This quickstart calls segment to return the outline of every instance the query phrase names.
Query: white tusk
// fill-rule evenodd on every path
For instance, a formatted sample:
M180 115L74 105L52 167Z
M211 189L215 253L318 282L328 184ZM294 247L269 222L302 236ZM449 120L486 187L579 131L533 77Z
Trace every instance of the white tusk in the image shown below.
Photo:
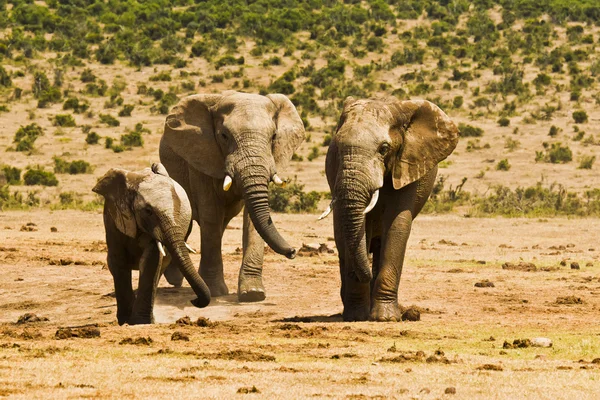
M333 205L335 201L336 200L332 200L325 211L318 217L318 220L321 220L325 218L331 213Z
M284 185L285 182L276 174L274 174L272 179L274 183L280 186Z
M189 244L185 243L186 248L190 251L188 252L194 253L192 254L197 254L197 253Z
M379 190L376 190L373 194L372 198L369 204L363 212L363 214L366 214L370 212L376 205L378 200L379 194Z
M161 256L166 257L166 254L162 244L160 241L157 241L157 245L159 252L163 255Z
M232 178L228 175L226 175L224 181L223 185L223 189L224 191L228 191L230 188L232 184Z

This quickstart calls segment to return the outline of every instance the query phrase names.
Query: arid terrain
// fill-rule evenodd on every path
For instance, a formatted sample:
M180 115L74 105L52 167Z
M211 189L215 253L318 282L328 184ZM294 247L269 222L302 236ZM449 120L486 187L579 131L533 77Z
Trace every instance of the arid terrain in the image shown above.
M451 398L454 387L457 398L512 398L593 399L599 391L600 341L597 320L600 304L600 276L596 233L600 228L600 221L593 219L548 219L465 218L454 216L420 216L414 224L401 284L400 304L419 308L421 321L392 323L343 323L340 317L339 280L336 254L304 254L291 261L268 251L264 276L268 299L260 303L238 304L235 292L241 255L236 250L241 241L241 219L234 219L225 234L225 274L231 295L216 299L206 309L197 309L188 304L193 295L189 286L174 290L162 279L154 313L159 324L148 326L117 326L111 275L104 267L105 251L101 213L72 211L12 212L0 215L0 396L21 398L157 398L177 393L184 398L229 398L245 396L267 398ZM275 220L293 244L325 243L333 249L331 221L314 222L314 215L277 215ZM552 347L503 348L506 342L541 337L552 340ZM504 263L534 263L535 271L502 269ZM17 323L20 316L30 312L49 321ZM187 316L193 325L201 316L200 326L176 324L177 319ZM189 242L197 249L200 240L195 229ZM494 287L474 287L487 279Z

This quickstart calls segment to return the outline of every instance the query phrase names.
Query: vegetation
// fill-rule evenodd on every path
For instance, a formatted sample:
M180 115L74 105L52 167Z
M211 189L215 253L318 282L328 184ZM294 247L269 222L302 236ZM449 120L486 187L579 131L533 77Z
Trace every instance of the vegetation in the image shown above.
M3 174L7 185L20 185L21 183L21 169L18 168L5 165L2 169Z
M20 127L15 134L13 142L16 143L16 151L22 152L29 151L33 150L35 142L39 136L43 135L43 130L37 123L33 123L26 126L20 126Z
M576 123L584 123L588 121L588 116L586 112L582 110L578 110L580 111L574 111L572 114L573 119L575 122Z
M482 137L484 132L483 129L462 123L461 122L458 126L460 136L463 137Z
M546 152L540 151L536 151L536 156L535 160L536 162L540 161L552 163L566 163L572 161L572 151L567 145L563 146L560 142L549 144L546 142L542 143Z
M76 123L72 115L68 114L56 114L52 122L54 126L65 127L75 127Z
M510 170L511 166L507 159L501 159L496 166L496 170L502 171L506 171Z
M92 173L93 169L91 165L87 162L83 160L77 160L70 162L66 161L58 156L53 158L55 164L54 169L55 173L63 174L67 173L72 175L88 173Z
M321 194L315 191L304 192L304 185L297 183L296 178L292 181L283 186L271 184L269 191L269 204L272 210L276 212L295 213L300 213L304 212L311 213L317 210L318 203L321 198Z
M58 186L58 181L56 177L53 172L48 171L44 171L44 168L40 166L36 166L36 167L28 169L25 173L23 177L25 185L30 186L34 185L51 186Z

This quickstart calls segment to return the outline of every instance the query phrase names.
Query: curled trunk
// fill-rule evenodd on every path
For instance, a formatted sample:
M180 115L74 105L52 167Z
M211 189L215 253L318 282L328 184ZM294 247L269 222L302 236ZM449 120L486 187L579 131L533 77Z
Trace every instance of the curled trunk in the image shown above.
M191 301L193 305L200 308L205 307L210 303L211 297L210 290L198 273L189 256L189 251L186 246L185 241L181 240L176 240L172 241L168 241L166 244L172 259L171 262L175 263L182 273L185 278L188 282L197 296L197 298Z
M291 259L295 257L296 251L279 233L271 219L268 201L268 188L269 176L266 172L263 176L241 176L245 203L250 217L257 231L265 241L274 251Z

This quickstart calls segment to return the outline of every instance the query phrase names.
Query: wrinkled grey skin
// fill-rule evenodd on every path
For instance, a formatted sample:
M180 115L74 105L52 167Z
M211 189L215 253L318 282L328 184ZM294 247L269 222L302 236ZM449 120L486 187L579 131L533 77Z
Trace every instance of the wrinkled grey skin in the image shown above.
M243 237L243 258L238 281L238 301L261 301L266 297L262 279L264 241L276 252L293 259L297 251L279 234L271 219L268 203L268 185L276 173L288 163L294 151L304 139L305 133L303 123L294 106L285 95L273 94L266 96L233 92L221 94L202 94L186 97L175 107L167 118L159 152L161 161L169 172L170 176L182 185L188 194L192 205L193 219L199 223L201 234L201 259L199 273L209 286L212 296L222 296L230 293L223 278L222 237L228 222L244 208ZM231 177L233 182L229 190L225 191L223 186L226 175Z
M408 239L413 221L430 195L437 173L437 164L448 156L457 145L458 130L452 121L435 105L426 101L399 101L395 99L371 100L356 100L350 97L346 99L337 130L331 141L326 160L326 172L333 199L334 235L339 254L341 281L341 295L344 307L343 318L347 321L373 320L378 321L400 321L401 313L398 304L398 288ZM379 199L372 211L363 215L374 193L379 188ZM372 267L368 257L369 252L373 254Z
M198 297L191 302L196 306L205 308L210 302L210 292L207 286L197 272L190 258L185 242L191 228L191 208L186 194L182 187L169 177L167 172L161 164L153 164L152 168L147 168L141 171L132 172L121 169L111 169L100 179L92 190L105 198L104 219L108 252L107 263L114 280L117 303L117 318L119 324L153 324L153 308L157 285L163 271L169 283L179 287L184 276ZM135 296L132 287L132 269L140 270L138 290ZM167 257L163 257L158 248L157 241L163 244Z

